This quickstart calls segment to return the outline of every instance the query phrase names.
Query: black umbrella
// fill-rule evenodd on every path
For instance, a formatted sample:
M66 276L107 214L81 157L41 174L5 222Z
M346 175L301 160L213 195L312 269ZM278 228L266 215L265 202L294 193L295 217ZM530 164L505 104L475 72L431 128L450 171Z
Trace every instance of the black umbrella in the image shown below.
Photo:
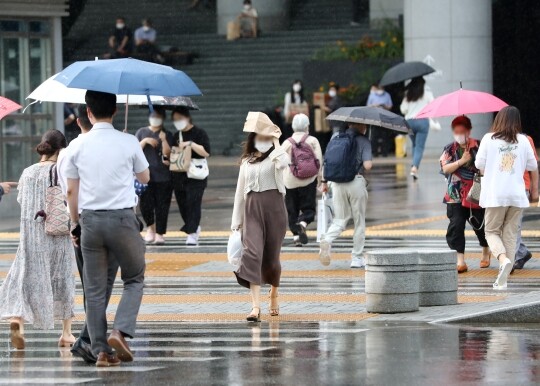
M184 107L190 110L199 110L198 105L193 102L191 98L182 96L175 97L162 97L156 100L152 100L152 106L161 106L167 109L173 109L177 107ZM140 103L140 107L148 107L148 101L144 101Z
M377 126L403 133L408 133L409 129L408 125L404 117L378 107L343 107L335 111L326 118L328 120L339 121Z
M413 62L406 62L395 65L385 72L379 84L382 86L398 83L417 77L423 76L437 71L432 67L422 62L415 61Z

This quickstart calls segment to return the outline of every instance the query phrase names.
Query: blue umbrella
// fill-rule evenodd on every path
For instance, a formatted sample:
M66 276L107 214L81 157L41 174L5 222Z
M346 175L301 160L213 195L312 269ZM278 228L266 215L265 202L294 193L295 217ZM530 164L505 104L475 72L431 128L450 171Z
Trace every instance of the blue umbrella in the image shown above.
M54 79L71 88L78 88L117 94L140 95L154 95L170 97L183 96L195 96L203 95L192 79L183 72L164 65L156 64L135 59L128 58L126 59L117 59L75 62L59 73Z

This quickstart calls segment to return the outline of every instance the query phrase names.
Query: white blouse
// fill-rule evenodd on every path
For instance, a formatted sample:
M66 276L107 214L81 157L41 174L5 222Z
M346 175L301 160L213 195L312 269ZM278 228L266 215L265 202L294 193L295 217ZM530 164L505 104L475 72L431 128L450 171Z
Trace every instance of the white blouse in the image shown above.
M239 175L235 197L231 228L233 230L242 228L244 220L244 212L245 200L248 193L253 192L262 192L277 189L281 194L285 195L286 191L283 179L283 173L290 163L290 158L283 149L280 147L270 153L266 159L260 162L252 163L248 159L244 159L240 167Z

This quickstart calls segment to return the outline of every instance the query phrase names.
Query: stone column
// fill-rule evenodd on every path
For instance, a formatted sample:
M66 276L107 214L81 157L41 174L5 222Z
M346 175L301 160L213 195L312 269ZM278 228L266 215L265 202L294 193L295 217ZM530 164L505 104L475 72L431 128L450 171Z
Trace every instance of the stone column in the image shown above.
M289 27L290 17L290 0L252 0L253 6L257 9L259 17L259 27L261 31L270 31L285 30ZM227 31L227 23L235 19L242 10L243 4L243 0L219 0L217 3L217 13L218 35L226 35Z
M417 60L426 62L437 69L437 73L426 77L427 82L435 96L458 90L462 80L463 88L481 91L492 92L492 0L404 0L405 61ZM440 153L444 145L451 141L449 125L451 118L440 119L443 128L441 132L431 132L428 139L427 151L433 154ZM492 120L492 114L471 115L474 137L479 138L488 130Z

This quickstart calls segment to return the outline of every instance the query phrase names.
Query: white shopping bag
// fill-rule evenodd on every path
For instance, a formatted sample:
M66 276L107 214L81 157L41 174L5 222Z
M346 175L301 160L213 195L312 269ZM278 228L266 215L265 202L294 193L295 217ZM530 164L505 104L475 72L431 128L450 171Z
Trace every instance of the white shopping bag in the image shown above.
M229 263L234 266L239 266L242 253L243 245L242 246L241 232L237 230L232 232L229 238L227 249L227 254Z
M322 199L318 200L317 223L317 242L320 242L322 236L326 233L330 226L333 220L334 215L333 204L333 200L323 193Z

